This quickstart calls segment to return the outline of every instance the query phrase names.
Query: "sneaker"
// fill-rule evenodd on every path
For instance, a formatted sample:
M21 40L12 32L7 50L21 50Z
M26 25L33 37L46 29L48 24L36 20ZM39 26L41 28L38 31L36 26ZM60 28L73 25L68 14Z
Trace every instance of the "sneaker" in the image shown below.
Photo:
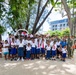
M11 61L13 61L13 58L11 58Z
M18 59L14 58L15 61Z
M16 60L19 61L21 59L19 58Z
M21 60L24 61L23 57Z

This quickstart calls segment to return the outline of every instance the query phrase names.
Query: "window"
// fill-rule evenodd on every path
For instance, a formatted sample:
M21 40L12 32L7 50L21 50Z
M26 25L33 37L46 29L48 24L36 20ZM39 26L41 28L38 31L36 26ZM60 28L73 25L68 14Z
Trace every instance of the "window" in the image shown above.
M54 26L57 27L57 25Z
M67 25L68 27L68 22Z
M52 29L53 31L55 30L53 29Z
M62 24L60 24L60 27L62 27Z
M53 26L54 28L54 25Z
M65 24L63 24L63 26L64 28Z
M57 28L54 29L57 30Z

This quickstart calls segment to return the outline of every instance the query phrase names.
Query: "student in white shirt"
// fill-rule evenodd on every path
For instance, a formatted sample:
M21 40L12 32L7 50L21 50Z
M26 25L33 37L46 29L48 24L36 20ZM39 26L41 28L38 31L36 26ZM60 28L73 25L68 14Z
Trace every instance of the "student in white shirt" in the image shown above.
M17 42L16 44L14 38L12 38L11 45L11 52L10 50L11 57L11 61L16 60L16 56L17 52L16 46Z
M46 51L46 59L50 59L51 55L51 51L50 40L47 40Z
M66 46L65 45L63 49L62 47L62 61L64 61L65 62L67 50Z
M26 58L28 61L31 57L31 44L29 42L26 46Z
M44 60L45 58L45 51L46 41L45 43L44 39L42 39L41 44L41 53Z
M22 62L23 60L24 62L23 55L24 57L24 53L23 46L24 48L24 43L22 43L22 39L20 39L20 41L18 45L18 60L16 61L19 61L21 57Z
M57 58L60 58L60 52L61 54L60 45L60 39L57 39L56 46L57 44Z
M56 58L57 50L56 52L57 48L56 41L53 42L52 51L52 60L56 60Z
M31 59L34 59L36 54L36 47L35 38L32 38L31 45L32 49L31 47Z
M36 46L36 55L38 60L40 56L40 52L41 46L40 48L41 43L40 45L40 41L41 40L37 39Z
M8 52L9 45L7 40L5 40L5 43L3 45L3 53L6 61L8 58L9 50Z

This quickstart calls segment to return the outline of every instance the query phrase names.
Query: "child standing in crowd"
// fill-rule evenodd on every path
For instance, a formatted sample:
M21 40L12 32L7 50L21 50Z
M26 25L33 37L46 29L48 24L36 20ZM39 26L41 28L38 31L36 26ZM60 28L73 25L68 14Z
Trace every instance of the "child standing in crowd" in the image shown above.
M46 48L47 53L46 51L46 58L47 60L50 59L51 55L51 50L50 41L48 39L47 43Z
M11 45L11 50L10 55L11 53L11 61L14 60L16 60L16 55L17 51L16 48L16 44L14 38L12 38Z
M31 55L31 44L29 42L26 46L26 59L29 60Z
M20 57L23 62L24 60L23 58L24 54L24 50L23 52L24 43L23 45L22 40L21 38L18 46L18 60L17 61L21 60L20 59Z
M36 39L32 38L31 45L32 46L31 51L31 59L34 59L36 54L36 45L35 40Z
M39 59L40 55L40 40L38 38L36 44L36 49L37 59Z
M56 50L57 48L56 41L53 42L52 51L52 60L56 60L56 56L57 52Z
M44 40L45 39L42 39L41 46L41 53L44 60L45 58L45 48L46 44Z
M3 53L6 61L8 58L9 50L8 52L9 45L7 40L6 39L3 45Z
M62 47L62 61L64 61L65 63L65 61L67 50L66 46L65 45L63 49Z
M57 44L57 57L59 60L60 52L60 39L57 39L56 46Z

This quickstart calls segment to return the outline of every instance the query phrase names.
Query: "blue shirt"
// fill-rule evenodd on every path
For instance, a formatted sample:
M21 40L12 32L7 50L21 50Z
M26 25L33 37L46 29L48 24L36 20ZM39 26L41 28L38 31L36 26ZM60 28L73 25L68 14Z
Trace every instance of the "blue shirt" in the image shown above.
M62 47L63 48L65 47L63 46L67 46L67 42L65 41L61 41L60 44Z

